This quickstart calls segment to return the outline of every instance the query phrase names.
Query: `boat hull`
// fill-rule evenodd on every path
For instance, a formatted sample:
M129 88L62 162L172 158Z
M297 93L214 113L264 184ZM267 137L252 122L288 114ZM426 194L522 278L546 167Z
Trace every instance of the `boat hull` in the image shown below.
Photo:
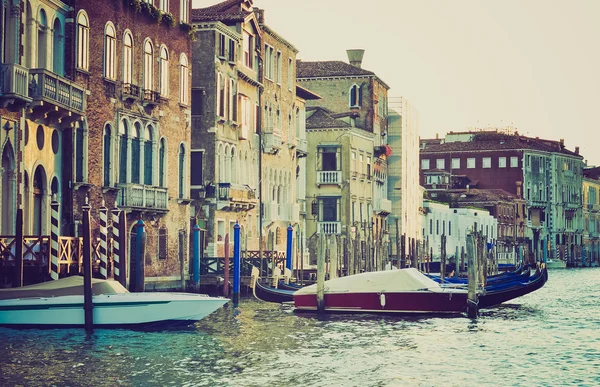
M122 293L124 294L98 295L93 297L93 319L94 326L103 327L126 326L144 326L165 323L189 324L201 320L224 305L229 300L224 298L209 297L205 295L177 293ZM0 301L0 325L20 327L58 327L62 326L69 327L84 326L83 296L63 296L59 297L11 299Z
M379 293L372 292L358 293L346 293L324 294L325 311L330 312L380 313L435 314L452 314L461 313L466 309L467 292L433 292L420 291L416 292L401 292ZM315 294L304 294L302 295L294 295L294 303L297 311L317 311L317 300Z

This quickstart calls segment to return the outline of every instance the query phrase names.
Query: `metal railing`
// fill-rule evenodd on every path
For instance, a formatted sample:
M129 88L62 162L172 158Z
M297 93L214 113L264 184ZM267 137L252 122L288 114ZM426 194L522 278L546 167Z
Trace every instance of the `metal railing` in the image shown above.
M66 109L83 113L85 109L85 89L78 85L46 69L30 69L31 80L29 86L30 95L33 100L44 100L60 106Z

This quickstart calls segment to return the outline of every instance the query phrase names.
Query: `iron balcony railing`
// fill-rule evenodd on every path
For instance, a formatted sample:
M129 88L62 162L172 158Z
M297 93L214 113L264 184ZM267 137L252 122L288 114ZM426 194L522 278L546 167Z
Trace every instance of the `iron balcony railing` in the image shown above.
M86 106L85 92L84 88L46 69L29 69L31 80L29 86L30 97L35 101L43 101L83 114Z

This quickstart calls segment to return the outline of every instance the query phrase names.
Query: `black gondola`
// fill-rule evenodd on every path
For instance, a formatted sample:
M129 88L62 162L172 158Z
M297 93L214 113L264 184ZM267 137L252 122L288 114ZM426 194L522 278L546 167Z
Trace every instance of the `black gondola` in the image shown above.
M485 292L479 295L479 309L492 307L527 294L539 289L544 286L548 279L547 268L540 269L542 270L537 270L535 275L526 282L512 282L495 286L493 285L486 288Z
M274 288L261 284L258 277L253 277L252 283L253 291L254 296L258 299L263 301L270 302L280 303L293 301L293 293L297 290L291 290Z

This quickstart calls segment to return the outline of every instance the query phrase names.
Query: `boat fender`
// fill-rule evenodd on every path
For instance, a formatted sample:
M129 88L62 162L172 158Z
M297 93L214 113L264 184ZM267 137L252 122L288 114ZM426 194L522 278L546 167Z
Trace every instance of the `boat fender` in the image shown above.
M381 293L379 293L380 302L382 309L384 309L386 304L386 299L385 294Z

